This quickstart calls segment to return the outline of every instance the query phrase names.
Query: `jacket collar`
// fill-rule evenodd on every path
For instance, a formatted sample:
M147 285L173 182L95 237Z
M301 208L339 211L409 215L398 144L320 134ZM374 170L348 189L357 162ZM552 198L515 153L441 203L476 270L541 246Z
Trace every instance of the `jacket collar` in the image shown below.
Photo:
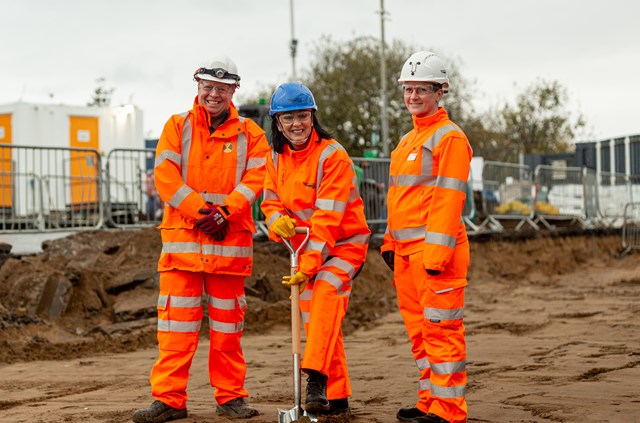
M441 106L439 106L437 112L429 116L424 117L420 117L412 116L413 123L416 130L427 128L431 126L436 123L446 120L448 120L448 115L445 109Z

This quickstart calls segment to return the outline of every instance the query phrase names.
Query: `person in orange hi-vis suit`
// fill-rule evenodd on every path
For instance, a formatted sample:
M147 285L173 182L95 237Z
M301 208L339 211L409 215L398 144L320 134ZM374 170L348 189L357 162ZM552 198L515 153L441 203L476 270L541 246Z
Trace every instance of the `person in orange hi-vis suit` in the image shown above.
M402 84L405 104L412 116L414 129L403 137L391 155L388 197L388 224L381 250L384 260L394 272L394 284L397 293L399 308L412 345L412 350L420 375L418 386L419 399L415 407L401 408L396 415L397 420L420 423L466 422L468 413L465 392L467 382L465 332L463 324L464 291L469 263L469 245L462 214L466 196L472 151L464 132L449 119L446 110L438 104L450 86L446 69L439 57L431 52L419 51L410 56L404 64L398 81Z
M160 290L158 301L158 332L159 356L151 372L152 395L157 399L147 408L136 411L132 418L134 422L162 422L187 416L187 385L191 363L197 347L203 312L203 288L205 295L210 336L209 357L209 378L214 391L217 413L232 417L249 418L259 413L244 400L249 395L244 387L246 364L240 344L247 302L244 292L244 278L252 272L254 224L251 211L252 204L261 195L269 146L263 130L254 122L239 116L231 100L240 80L235 62L225 56L220 56L195 71L194 79L197 83L197 96L190 111L172 116L166 124L157 146L154 173L157 190L165 205L164 216L161 224L162 248L159 260Z
M305 406L307 412L319 414L341 414L349 411L348 398L352 394L345 355L341 326L346 313L353 282L366 258L370 233L365 219L363 202L359 194L354 166L345 149L319 124L316 114L317 106L310 90L298 81L280 84L272 95L270 109L272 120L272 151L267 160L263 200L261 204L272 240L292 239L294 246L299 245L301 235L295 235L294 226L310 227L310 238L299 259L299 271L293 276L283 276L283 285L299 285L301 317L307 337L301 368L308 376Z

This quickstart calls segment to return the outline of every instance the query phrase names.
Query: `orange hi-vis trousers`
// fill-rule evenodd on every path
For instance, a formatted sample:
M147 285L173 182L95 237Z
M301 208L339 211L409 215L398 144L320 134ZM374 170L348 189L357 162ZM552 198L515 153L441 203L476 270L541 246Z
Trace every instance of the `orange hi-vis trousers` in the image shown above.
M160 272L160 293L158 303L158 329L159 357L153 367L150 378L153 396L169 406L180 409L185 408L188 397L186 391L190 367L198 344L199 332L203 316L202 301L203 285L205 290L209 320L210 339L209 354L209 376L211 385L215 388L214 397L218 404L223 404L233 399L248 396L248 392L244 388L246 365L240 344L246 307L246 298L244 294L244 280L243 276L221 275L175 270Z
M465 399L465 392L467 380L466 369L466 346L464 337L465 331L463 323L464 295L464 286L453 289L442 289L442 284L438 285L426 272L422 263L423 253L422 251L406 256L395 255L394 283L396 288L399 307L411 344L412 352L418 368L421 374L418 385L419 400L416 407L426 413L433 413L453 423L466 422L468 411Z
M328 376L327 385L327 398L331 400L347 398L352 394L341 327L347 310L349 298L352 288L352 281L356 271L362 266L362 261L334 256L327 260L316 275L307 285L300 297L301 316L306 334L306 342L301 367L318 371Z

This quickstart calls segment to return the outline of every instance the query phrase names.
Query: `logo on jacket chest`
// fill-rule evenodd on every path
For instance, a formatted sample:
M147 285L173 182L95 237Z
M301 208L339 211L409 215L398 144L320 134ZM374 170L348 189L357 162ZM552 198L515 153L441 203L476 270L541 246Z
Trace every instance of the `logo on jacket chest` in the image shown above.
M229 153L233 151L233 144L229 142L225 142L223 145L222 150L223 148L223 153Z

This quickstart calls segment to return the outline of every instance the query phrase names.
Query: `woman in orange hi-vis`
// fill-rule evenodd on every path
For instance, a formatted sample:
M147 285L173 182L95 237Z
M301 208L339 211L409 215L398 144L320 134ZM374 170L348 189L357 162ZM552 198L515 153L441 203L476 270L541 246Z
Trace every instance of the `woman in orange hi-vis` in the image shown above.
M308 375L305 410L316 414L339 414L349 411L348 398L351 392L341 327L347 308L353 281L365 261L370 233L365 220L363 202L358 192L356 176L353 164L344 148L320 125L315 114L317 107L311 91L300 82L283 83L276 89L271 99L270 114L272 118L272 153L267 159L263 201L260 206L264 212L271 240L292 239L294 246L300 242L294 232L294 226L310 227L311 237L299 259L299 271L293 276L283 276L283 285L299 285L302 320L307 336L301 368Z
M405 135L391 154L388 200L388 225L381 250L384 260L394 272L394 283L397 293L399 307L412 345L412 350L420 375L418 386L419 399L415 407L401 408L396 415L397 420L420 423L466 422L468 414L465 393L467 383L465 333L463 323L464 291L469 263L469 245L462 214L466 196L472 151L466 136L459 127L449 120L447 112L438 104L450 86L447 71L439 57L431 52L419 51L410 56L402 67L399 81L402 85L405 104L412 117L414 129Z
M191 110L171 117L165 126L157 146L154 173L157 190L165 205L164 216L161 224L162 248L159 260L160 288L158 303L158 332L159 356L151 372L152 395L157 399L147 408L136 411L132 418L134 422L161 422L187 417L187 384L192 360L197 347L203 312L203 288L205 295L210 335L209 356L209 378L214 391L217 413L236 418L249 418L259 413L244 400L249 395L244 387L246 365L241 346L245 311L247 303L244 291L244 277L251 274L253 253L252 234L255 230L251 209L263 186L266 158L269 148L264 131L253 121L240 117L231 100L240 80L235 63L225 56L219 56L195 72L194 79L197 83L197 95Z

